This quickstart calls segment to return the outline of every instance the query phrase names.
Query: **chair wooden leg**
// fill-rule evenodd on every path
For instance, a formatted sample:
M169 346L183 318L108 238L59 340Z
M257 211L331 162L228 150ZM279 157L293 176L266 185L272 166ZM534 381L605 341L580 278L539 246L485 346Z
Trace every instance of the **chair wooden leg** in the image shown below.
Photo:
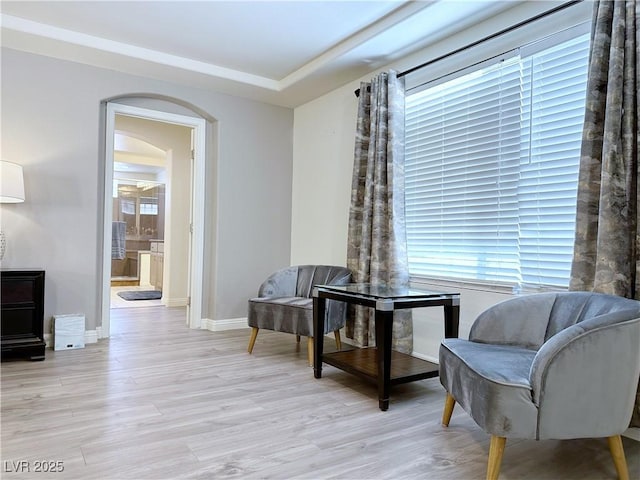
M616 469L620 480L629 480L629 476L628 469L623 447L623 446L620 434L615 436L608 437L608 441L609 447L614 463Z
M314 341L313 337L308 337L308 361L310 366L313 367L314 363L313 359L314 357Z
M299 334L298 336L296 333L296 342L299 343L300 343L301 338Z
M335 330L334 333L337 350L340 351L341 349L341 341L340 332L339 330Z
M493 435L491 437L488 463L486 479L489 480L497 480L499 475L502 459L506 441L506 437L500 437Z
M452 415L455 404L455 399L451 394L447 392L445 401L445 405L442 418L442 426L448 426Z
M248 352L251 353L254 347L255 342L258 334L259 328L255 327L252 327L252 329L248 346Z

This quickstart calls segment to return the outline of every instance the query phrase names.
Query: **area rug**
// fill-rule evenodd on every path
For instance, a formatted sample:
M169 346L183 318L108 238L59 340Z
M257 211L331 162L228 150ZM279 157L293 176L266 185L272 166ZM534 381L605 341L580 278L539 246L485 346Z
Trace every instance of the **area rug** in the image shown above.
M150 290L148 291L126 291L118 292L117 295L124 299L128 301L141 300L152 300L161 299L162 295L162 291Z

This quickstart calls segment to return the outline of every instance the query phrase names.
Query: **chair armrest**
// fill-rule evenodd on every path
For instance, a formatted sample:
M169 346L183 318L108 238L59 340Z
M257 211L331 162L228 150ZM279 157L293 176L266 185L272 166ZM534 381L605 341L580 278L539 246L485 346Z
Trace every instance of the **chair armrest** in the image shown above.
M609 436L619 434L627 428L631 417L640 369L640 318L629 318L629 311L619 311L589 319L567 328L550 338L538 351L531 366L530 379L533 400L539 410L538 439L551 438L555 439Z
M348 310L348 306L345 302L333 300L327 300L326 305L326 331L331 332L344 327L346 323L347 314ZM329 282L332 285L345 285L351 283L352 275L348 269L331 278Z
M292 297L296 296L298 272L298 266L293 266L279 270L270 275L260 286L258 292L258 297Z
M556 293L547 293L527 296L515 297L499 303L489 308L478 316L471 328L468 340L483 343L515 345L536 350L544 343L545 335L551 313L556 297Z

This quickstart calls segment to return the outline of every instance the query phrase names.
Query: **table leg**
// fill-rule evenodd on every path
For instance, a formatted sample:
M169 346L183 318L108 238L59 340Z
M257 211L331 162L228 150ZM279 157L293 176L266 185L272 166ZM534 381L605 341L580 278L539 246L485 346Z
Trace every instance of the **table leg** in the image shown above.
M444 305L444 321L445 323L444 328L445 338L459 338L459 304L453 304L449 305Z
M378 390L379 406L380 410L385 411L389 409L391 366L393 311L380 311L376 309L375 314L375 326L377 357L378 383Z
M324 341L324 325L326 298L325 298L313 297L313 318L314 340L314 377L320 379L322 374L322 360Z

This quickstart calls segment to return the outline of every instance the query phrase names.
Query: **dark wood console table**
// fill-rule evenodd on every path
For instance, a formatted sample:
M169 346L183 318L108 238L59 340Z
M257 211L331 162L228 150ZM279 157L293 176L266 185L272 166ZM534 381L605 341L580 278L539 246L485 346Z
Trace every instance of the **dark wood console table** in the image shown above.
M378 388L379 408L384 411L389 408L390 386L438 376L439 372L437 364L392 350L392 334L393 312L400 309L435 306L444 306L444 337L458 337L459 319L459 293L430 291L407 288L396 288L364 284L350 284L339 286L326 285L314 287L313 295L314 333L314 378L321 378L323 362L376 383ZM375 327L376 347L364 348L351 348L324 354L323 349L323 338L325 311L325 304L327 299L375 308Z
M38 270L0 269L0 278L1 327L0 334L1 355L3 359L9 356L25 356L33 360L45 360L45 344L43 332L44 312L44 287L45 271Z

